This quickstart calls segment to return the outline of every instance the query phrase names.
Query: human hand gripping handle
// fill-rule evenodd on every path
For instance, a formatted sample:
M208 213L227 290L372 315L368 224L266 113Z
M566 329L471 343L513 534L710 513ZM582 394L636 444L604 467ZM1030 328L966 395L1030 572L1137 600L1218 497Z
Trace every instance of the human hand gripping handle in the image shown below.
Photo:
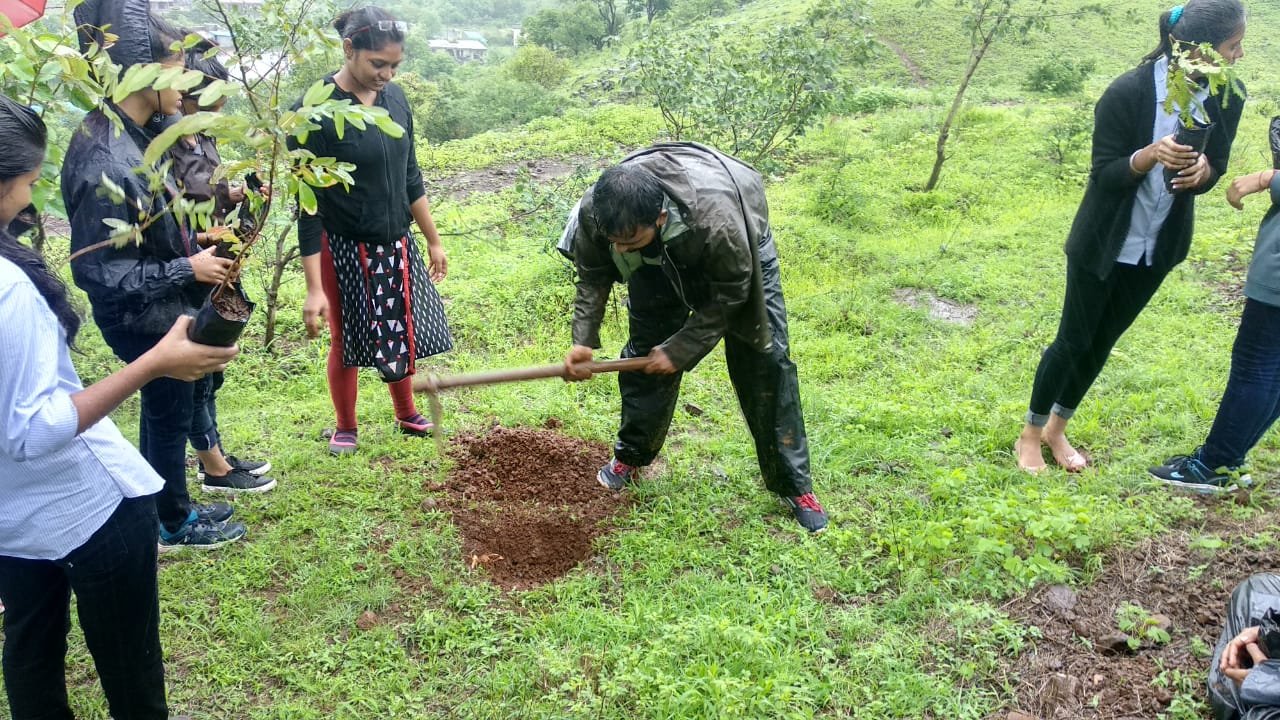
M593 349L582 345L573 345L564 360L565 372L564 377L566 382L578 382L591 379L593 373L589 365L593 359Z

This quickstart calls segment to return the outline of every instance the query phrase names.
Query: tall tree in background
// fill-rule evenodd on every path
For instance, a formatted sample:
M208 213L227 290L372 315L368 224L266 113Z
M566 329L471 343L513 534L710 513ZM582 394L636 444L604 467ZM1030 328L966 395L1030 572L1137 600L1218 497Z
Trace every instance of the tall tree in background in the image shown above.
M1100 4L1083 5L1072 11L1054 13L1048 0L955 0L955 7L962 12L969 32L970 51L961 80L937 138L935 160L930 177L923 189L927 192L937 187L946 157L946 148L952 128L963 105L964 97L979 66L994 43L1011 35L1024 38L1033 30L1046 28L1053 17L1076 16L1092 13L1105 16L1105 8ZM934 4L934 0L918 0L917 7L928 7Z
M624 13L619 10L619 0L592 0L598 14L604 26L606 39L617 37L620 33L625 20Z
M651 24L657 17L671 10L672 0L628 0L628 11L637 16L643 16L646 20L646 22Z
M804 18L754 35L731 23L716 26L704 24L673 32L669 22L655 23L632 49L624 81L659 108L673 138L705 141L753 163L764 163L773 152L804 131L830 107L850 69L864 64L873 46L860 0L828 0L816 4Z

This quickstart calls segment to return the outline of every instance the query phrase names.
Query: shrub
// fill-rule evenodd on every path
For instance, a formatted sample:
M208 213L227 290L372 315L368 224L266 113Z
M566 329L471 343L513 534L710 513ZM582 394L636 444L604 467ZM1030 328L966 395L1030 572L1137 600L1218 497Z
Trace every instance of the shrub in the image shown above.
M1092 60L1081 60L1054 55L1039 63L1030 70L1024 84L1028 90L1060 96L1078 93L1083 89L1084 82L1096 67Z

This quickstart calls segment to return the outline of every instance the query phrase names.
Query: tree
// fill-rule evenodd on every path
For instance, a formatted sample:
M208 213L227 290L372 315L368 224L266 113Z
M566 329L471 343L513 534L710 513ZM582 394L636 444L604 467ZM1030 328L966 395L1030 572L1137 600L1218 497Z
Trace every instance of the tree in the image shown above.
M609 35L608 29L596 8L591 2L582 2L569 7L545 9L529 17L524 24L524 33L531 42L563 53L574 54L603 48Z
M620 33L625 20L624 14L619 9L617 0L591 0L603 24L606 43L609 39L616 38Z
M547 89L553 89L563 82L569 71L568 64L549 49L538 45L526 44L517 49L516 54L504 65L510 77L519 81L539 85Z
M935 160L930 177L923 190L928 192L937 186L946 157L946 146L954 123L963 105L964 96L979 66L994 43L1011 35L1018 35L1024 38L1033 30L1046 28L1051 18L1065 16L1080 16L1091 13L1105 16L1106 9L1100 4L1084 5L1065 13L1054 12L1048 0L954 0L956 8L964 13L965 22L969 31L970 51L961 80L937 138ZM917 7L930 7L935 0L917 0Z
M873 47L859 0L838 0L818 5L800 21L774 29L763 36L749 36L733 24L718 26L703 25L677 33L658 25L646 32L630 53L625 82L657 105L673 138L697 139L714 144L757 164L802 131L825 112L840 91L841 70L864 63Z
M672 4L671 0L628 0L627 4L627 8L629 12L637 16L643 16L646 20L646 22L652 24L655 19L670 10Z

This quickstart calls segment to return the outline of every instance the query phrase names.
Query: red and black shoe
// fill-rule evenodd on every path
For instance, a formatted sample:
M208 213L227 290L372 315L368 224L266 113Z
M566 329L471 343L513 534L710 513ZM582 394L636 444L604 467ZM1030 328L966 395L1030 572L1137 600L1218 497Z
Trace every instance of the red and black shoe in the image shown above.
M782 501L791 509L794 517L799 524L811 533L818 533L824 531L828 524L828 518L824 509L814 494L810 492L799 496L791 497L781 497Z

